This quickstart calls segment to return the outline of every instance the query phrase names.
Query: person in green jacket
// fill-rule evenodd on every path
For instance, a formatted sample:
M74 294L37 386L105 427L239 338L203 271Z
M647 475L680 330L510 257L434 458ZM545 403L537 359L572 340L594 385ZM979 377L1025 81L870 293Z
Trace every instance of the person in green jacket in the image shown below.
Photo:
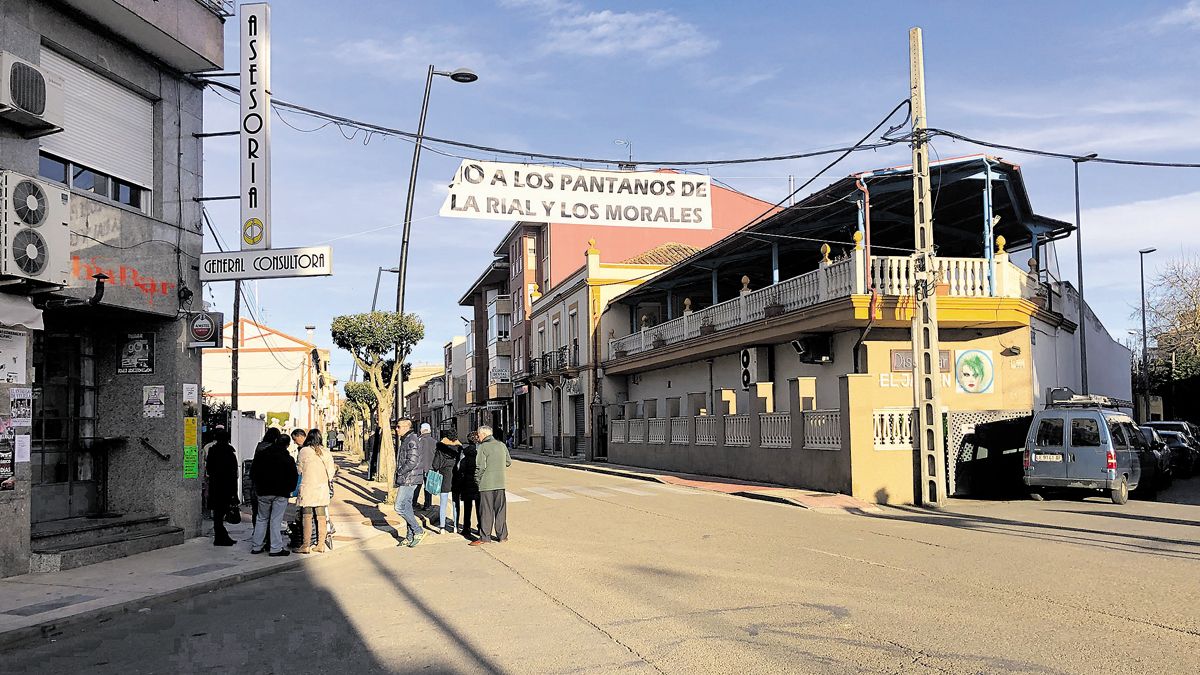
M479 546L494 541L503 542L507 540L505 476L507 467L512 464L507 445L493 438L493 428L483 424L476 432L481 440L477 450L475 476L479 491L479 507L480 539L471 542L470 546Z

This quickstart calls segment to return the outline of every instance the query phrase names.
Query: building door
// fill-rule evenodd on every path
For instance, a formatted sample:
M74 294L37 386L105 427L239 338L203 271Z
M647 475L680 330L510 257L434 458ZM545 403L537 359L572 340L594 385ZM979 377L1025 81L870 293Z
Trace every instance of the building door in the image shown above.
M574 420L574 453L578 455L583 455L587 453L585 436L586 424L586 408L584 400L585 396L571 396L573 406Z
M551 401L546 401L542 403L543 426L543 452L553 452L555 448L554 439L556 435L552 405Z
M78 333L34 332L34 374L31 443L32 493L31 519L34 523L95 514L101 510L104 487L104 455L99 450L96 435L96 394L93 344L91 336Z

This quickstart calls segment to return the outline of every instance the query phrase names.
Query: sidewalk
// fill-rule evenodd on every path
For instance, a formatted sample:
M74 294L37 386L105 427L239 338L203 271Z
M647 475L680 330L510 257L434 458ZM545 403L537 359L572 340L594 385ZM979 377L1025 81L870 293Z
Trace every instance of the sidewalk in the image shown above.
M205 536L194 538L180 545L56 573L35 573L0 579L0 650L38 636L52 638L64 628L85 623L99 623L119 614L152 611L152 607L305 565L361 547L366 541L394 536L395 513L388 518L380 504L384 493L366 481L364 471L338 455L339 474L329 512L335 527L333 552L321 554L274 557L249 554L250 508L244 505L242 524L227 526L237 544L231 548L212 546L212 521L204 520Z
M882 513L878 506L844 494L821 492L767 483L744 481L735 479L666 471L625 465L547 456L526 451L516 450L511 452L513 459L646 481L685 486L766 501L788 504L822 513L835 514Z

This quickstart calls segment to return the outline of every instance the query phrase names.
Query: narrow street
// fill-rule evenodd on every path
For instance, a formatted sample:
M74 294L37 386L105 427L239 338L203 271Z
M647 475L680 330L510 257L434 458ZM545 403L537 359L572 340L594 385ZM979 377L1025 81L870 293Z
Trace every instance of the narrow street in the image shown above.
M1200 533L1195 516L1198 479L1178 483L1163 503L1134 501L1122 508L1104 501L956 502L942 512L888 508L879 516L823 515L802 509L692 489L517 462L509 473L511 542L478 549L452 534L431 535L414 550L396 548L391 537L377 537L364 550L338 552L295 570L62 634L5 656L5 672L171 673L448 672L875 672L1050 672L1180 673L1191 669L1200 641L1199 613ZM348 506L377 519L382 515L360 491L345 491Z

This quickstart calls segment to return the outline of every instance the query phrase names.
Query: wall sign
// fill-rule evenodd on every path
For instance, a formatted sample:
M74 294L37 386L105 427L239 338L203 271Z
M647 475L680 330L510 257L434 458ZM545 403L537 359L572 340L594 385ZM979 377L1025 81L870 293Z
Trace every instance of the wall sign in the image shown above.
M890 350L891 372L911 372L914 368L913 358L911 350ZM939 350L939 368L940 372L949 373L951 370L950 350Z
M984 394L993 392L996 375L992 353L987 350L971 349L956 352L954 376L957 392L968 394Z
M202 253L200 261L200 278L201 282L273 278L317 276L328 276L332 274L332 249L328 246L311 247L257 251Z
M12 425L18 427L27 427L32 426L32 388L18 388L14 387L9 390L10 402L10 413Z
M562 386L562 390L564 395L572 396L581 395L583 394L581 381L580 378L568 378L563 381Z
M220 348L223 344L223 313L215 312L196 312L188 320L189 348Z
M143 416L146 418L165 418L165 385L148 385L143 387Z
M678 173L601 171L563 167L465 160L456 173L440 212L440 216L480 219L550 221L560 223L693 229L712 229L711 180L708 176Z
M269 249L271 240L271 211L270 204L271 170L270 135L271 120L270 69L270 9L267 3L241 4L240 29L240 105L241 121L240 136L241 216L240 237L242 250Z
M26 359L28 339L27 333L18 330L0 329L0 382L15 384L23 384L27 383L26 374Z
M154 351L155 333L149 332L145 333L128 333L120 348L119 359L117 370L118 374L148 374L154 372Z

